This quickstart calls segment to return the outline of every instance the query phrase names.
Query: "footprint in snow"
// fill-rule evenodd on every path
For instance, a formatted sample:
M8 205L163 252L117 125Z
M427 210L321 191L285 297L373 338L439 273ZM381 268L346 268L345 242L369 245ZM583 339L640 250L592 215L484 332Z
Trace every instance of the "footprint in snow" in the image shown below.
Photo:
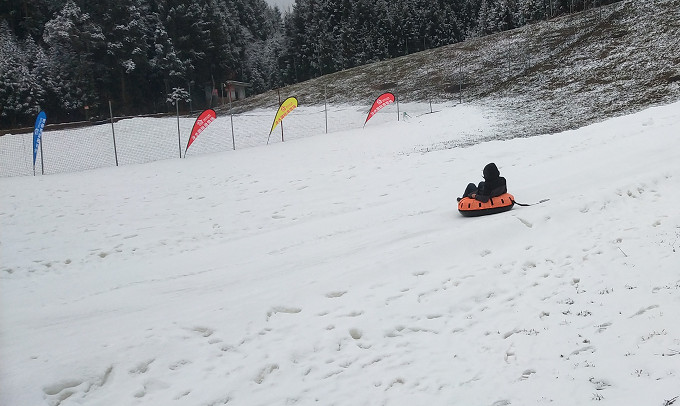
M268 322L270 318L274 315L279 313L292 314L300 313L303 309L292 307L286 307L278 306L271 309L267 312L267 316L266 319Z
M156 359L151 359L149 360L143 361L141 362L136 366L130 370L129 371L130 374L143 374L147 372L149 368L149 367L155 360Z
M262 384L266 378L270 375L275 371L279 369L279 365L277 364L269 364L265 366L264 366L257 375L254 380L256 384Z
M526 227L531 228L533 227L533 224L527 220L524 219L519 217L516 217L520 222L526 226Z

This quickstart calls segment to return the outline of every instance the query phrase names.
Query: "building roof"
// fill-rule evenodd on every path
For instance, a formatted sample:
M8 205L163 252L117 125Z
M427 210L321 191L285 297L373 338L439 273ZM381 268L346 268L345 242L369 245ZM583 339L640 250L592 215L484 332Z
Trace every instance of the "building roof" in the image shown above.
M252 87L252 84L244 82L234 81L228 80L230 81L225 81L224 84L229 85L239 86L246 87Z

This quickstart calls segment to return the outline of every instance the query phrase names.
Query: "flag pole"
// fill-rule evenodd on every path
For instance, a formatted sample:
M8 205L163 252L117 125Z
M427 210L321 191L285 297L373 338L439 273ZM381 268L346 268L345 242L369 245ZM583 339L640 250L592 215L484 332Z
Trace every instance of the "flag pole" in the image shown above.
M281 128L281 139L283 143L284 141L284 132L283 121L280 122ZM277 89L278 96L279 106L281 105L281 100L280 91L281 90Z

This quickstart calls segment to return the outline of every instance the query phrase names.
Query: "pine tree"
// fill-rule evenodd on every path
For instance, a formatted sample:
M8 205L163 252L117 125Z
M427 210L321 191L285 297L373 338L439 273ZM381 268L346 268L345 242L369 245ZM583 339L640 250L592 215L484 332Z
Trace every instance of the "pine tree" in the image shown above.
M519 24L523 25L524 24L533 22L538 21L545 18L543 0L518 0L518 16Z
M24 56L24 51L20 46L18 41L5 20L0 20L0 100L4 100L0 105L0 121L14 127L18 124L27 124L32 113L37 113L38 109L36 91L37 85L26 63Z
M52 95L51 101L48 105L55 116L68 115L73 112L77 115L71 118L81 119L84 106L97 103L98 99L96 89L93 59L93 52L103 47L104 36L100 27L90 19L89 14L83 13L73 0L68 0L58 14L45 25L43 39L48 48L46 54L50 84L46 90Z
M171 87L182 86L185 82L186 68L178 56L175 46L164 25L161 17L164 13L164 4L157 4L157 7L153 8L151 19L153 26L153 47L150 51L149 59L150 77L157 87L161 82L166 94L170 92Z
M149 79L150 65L149 59L153 55L155 34L152 30L155 26L149 4L146 0L107 0L108 6L103 15L102 24L103 30L106 34L106 53L104 57L105 64L112 70L104 85L111 89L112 96L118 103L119 111L130 112L130 105L146 106L149 94L156 93L162 97L161 89L154 89Z

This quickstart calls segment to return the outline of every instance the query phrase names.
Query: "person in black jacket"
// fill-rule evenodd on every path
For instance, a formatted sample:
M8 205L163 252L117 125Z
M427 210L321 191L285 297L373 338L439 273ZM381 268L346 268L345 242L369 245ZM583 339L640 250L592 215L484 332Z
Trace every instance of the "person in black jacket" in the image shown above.
M484 180L477 185L470 183L465 190L463 198L468 197L475 199L482 202L487 202L489 198L499 196L507 192L506 178L500 176L500 172L495 163L488 163L483 170L483 176Z

